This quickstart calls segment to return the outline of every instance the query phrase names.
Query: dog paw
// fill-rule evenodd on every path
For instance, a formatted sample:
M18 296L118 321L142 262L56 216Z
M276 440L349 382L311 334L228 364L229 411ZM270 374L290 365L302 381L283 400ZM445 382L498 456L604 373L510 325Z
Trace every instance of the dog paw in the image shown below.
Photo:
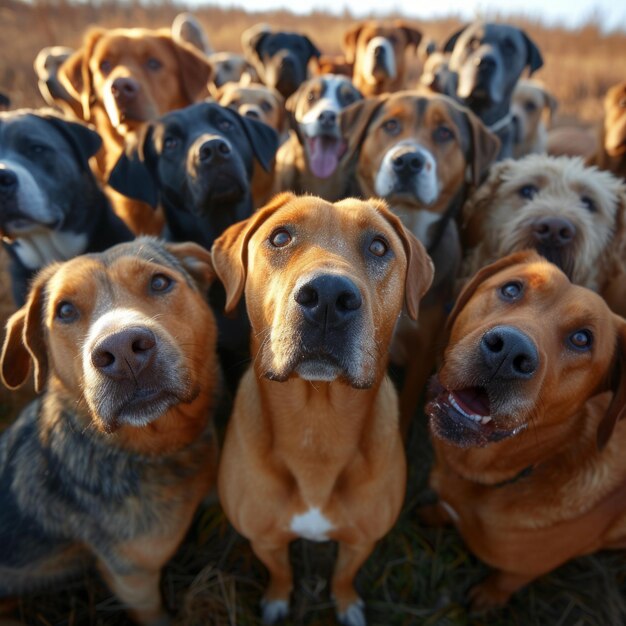
M349 605L344 612L338 612L337 615L339 622L345 626L366 626L366 620L364 610L364 601L359 597L356 601Z
M503 607L508 601L511 595L510 591L498 588L492 579L488 578L484 582L477 585L470 590L468 594L468 598L470 603L471 611L477 613L489 611Z
M263 599L261 603L262 615L262 620L263 624L274 624L288 615L289 609L289 604L287 600L269 600Z

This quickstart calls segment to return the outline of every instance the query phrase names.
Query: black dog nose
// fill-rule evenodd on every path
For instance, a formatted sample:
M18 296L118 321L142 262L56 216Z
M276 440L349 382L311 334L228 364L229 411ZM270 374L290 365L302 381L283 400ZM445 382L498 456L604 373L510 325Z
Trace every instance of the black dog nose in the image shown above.
M295 64L294 60L291 55L287 54L281 59L280 63L280 67L283 68L292 68L296 65Z
M386 51L384 47L379 45L374 48L374 57L378 59L383 58L385 55Z
M136 379L139 374L148 367L154 359L156 352L157 341L153 332L145 327L138 326L128 328L111 334L99 341L93 349L91 355L91 361L95 368L108 377L117 380Z
M337 116L335 112L329 110L325 110L320 113L318 119L320 124L323 128L328 129L334 128L336 124L337 120Z
M294 296L295 301L299 304L306 320L314 326L322 327L326 330L339 328L343 326L356 316L362 304L361 294L355 284L347 277L331 274L327 274L318 276L304 284L298 289Z
M547 217L535 221L532 226L533 235L538 243L555 247L562 247L572 242L576 234L576 228L573 223L564 218L552 217Z
M421 152L413 151L408 151L394 157L392 161L392 166L397 175L404 176L411 176L421 172L425 163L425 157Z
M232 149L229 143L223 139L219 138L214 138L204 142L198 149L198 157L201 163L206 165L207 164L228 160L232 153Z
M501 379L527 379L532 377L539 364L539 356L535 344L525 333L513 327L507 326L497 326L485 333L480 341L480 351L486 366L492 376Z
M126 103L133 101L137 96L140 90L140 85L135 79L128 77L121 77L114 80L111 86L111 91L116 101Z
M14 196L18 188L18 178L16 174L13 170L4 168L5 169L0 169L0 196L5 199L8 199Z
M260 119L260 115L259 112L253 109L248 109L244 114L245 117L247 117L258 120Z

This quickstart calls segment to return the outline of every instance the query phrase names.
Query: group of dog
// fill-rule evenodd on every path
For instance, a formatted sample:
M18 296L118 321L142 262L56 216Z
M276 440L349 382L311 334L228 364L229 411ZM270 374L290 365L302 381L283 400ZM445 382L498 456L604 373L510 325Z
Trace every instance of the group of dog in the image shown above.
M13 390L33 378L39 397L0 439L0 598L64 580L93 563L137 623L167 624L159 589L161 570L180 544L200 503L215 483L225 514L270 572L261 608L264 624L286 617L293 583L287 546L296 538L340 543L330 589L341 624L364 626L365 608L354 587L354 576L401 512L406 483L405 441L428 378L439 367L426 392L435 457L429 483L440 499L419 512L424 524L454 523L471 550L495 571L470 593L477 610L501 606L516 590L575 556L626 545L626 427L619 423L626 407L626 255L626 86L609 91L605 127L597 152L588 159L548 156L543 113L556 107L549 93L520 77L543 66L539 49L522 30L505 24L474 23L454 33L441 48L423 42L421 31L403 22L367 21L346 32L344 58L324 56L308 37L259 25L243 33L243 55L214 53L203 30L190 15L181 15L168 30L91 29L79 49L45 48L35 62L42 96L55 109L0 112L0 232L11 259L13 293L19 309L9 320L0 362L2 381ZM212 417L223 385L235 394L219 459ZM420 88L406 89L412 49L425 60ZM387 374L389 362L404 369L399 395Z

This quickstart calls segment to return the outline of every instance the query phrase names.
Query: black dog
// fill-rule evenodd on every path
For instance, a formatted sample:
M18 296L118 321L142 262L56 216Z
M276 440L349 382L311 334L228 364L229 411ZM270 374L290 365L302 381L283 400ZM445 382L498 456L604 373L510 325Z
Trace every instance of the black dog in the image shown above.
M246 57L256 70L261 81L265 84L276 89L287 99L307 78L307 66L312 57L320 58L321 53L306 35L290 32L273 32L265 25L257 25L242 33L242 46Z
M214 240L229 226L250 216L253 208L250 184L255 158L266 171L270 167L278 146L278 134L265 124L214 103L203 102L167 114L145 126L136 145L128 147L112 171L109 184L120 193L155 206L160 203L165 213L169 238L175 241L195 241L210 250ZM220 284L212 287L211 302L215 309L220 333L218 345L228 383L234 382L245 367L249 348L245 307L240 307L238 319L230 321L223 316L224 294Z
M453 79L446 81L446 92L476 113L490 130L499 136L501 143L501 150L497 159L512 157L513 138L514 133L512 115L510 109L513 89L526 66L531 74L543 65L543 60L537 47L523 31L515 27L502 24L475 22L454 34L445 44L444 52L450 53L449 70Z
M84 125L69 121L53 113L20 110L0 114L0 235L12 260L11 269L13 295L18 306L24 303L29 280L38 270L54 261L63 261L86 252L100 252L115 244L132 240L134 236L121 220L114 214L106 197L99 187L89 167L88 159L99 150L101 143L99 135Z

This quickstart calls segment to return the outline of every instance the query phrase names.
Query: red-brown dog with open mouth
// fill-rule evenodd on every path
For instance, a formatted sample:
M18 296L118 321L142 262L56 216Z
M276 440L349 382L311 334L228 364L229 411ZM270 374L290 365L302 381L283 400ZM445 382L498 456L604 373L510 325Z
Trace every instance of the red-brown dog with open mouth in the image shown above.
M613 313L598 294L571 283L563 272L531 250L512 254L482 269L464 289L449 320L450 337L441 369L431 389L434 396L428 406L436 458L429 482L440 498L437 504L422 510L424 520L431 523L453 522L473 553L496 570L469 593L475 610L504 605L514 592L570 559L602 549L626 547L626 424L620 422L626 403L626 321Z

